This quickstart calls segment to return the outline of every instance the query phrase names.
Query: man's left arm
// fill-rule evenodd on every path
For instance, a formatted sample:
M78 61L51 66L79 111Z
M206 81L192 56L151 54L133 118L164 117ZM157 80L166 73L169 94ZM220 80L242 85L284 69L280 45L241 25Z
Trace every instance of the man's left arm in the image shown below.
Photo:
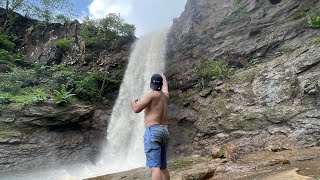
M141 100L136 99L134 96L131 99L131 106L133 110L135 113L139 113L148 106L151 102L152 98L150 93L148 93L144 96L143 96Z

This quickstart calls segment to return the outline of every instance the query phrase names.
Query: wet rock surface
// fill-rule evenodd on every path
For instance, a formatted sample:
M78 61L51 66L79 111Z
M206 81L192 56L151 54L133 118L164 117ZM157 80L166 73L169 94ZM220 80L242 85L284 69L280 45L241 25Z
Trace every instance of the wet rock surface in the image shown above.
M231 161L230 159L214 159L196 156L184 158L179 160L170 162L168 168L171 175L171 179L176 180L195 180L208 179L212 180L229 179L245 180L252 179L259 179L263 180L276 179L302 179L306 180L319 178L320 174L320 164L319 147L313 147L308 149L288 150L278 152L266 151L243 155L235 161ZM144 179L146 180L151 178L149 170L146 168L140 168L129 171L92 178L89 180L134 179Z

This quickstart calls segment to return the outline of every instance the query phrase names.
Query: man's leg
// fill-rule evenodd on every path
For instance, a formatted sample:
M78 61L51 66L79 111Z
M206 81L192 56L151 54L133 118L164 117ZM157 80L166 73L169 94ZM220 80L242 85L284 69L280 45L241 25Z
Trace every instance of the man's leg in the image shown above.
M170 180L170 177L168 169L166 168L167 169L162 169L161 172L162 176L162 180Z
M152 180L162 180L163 179L162 176L162 170L161 172L160 167L156 167L154 168L150 168L151 172Z

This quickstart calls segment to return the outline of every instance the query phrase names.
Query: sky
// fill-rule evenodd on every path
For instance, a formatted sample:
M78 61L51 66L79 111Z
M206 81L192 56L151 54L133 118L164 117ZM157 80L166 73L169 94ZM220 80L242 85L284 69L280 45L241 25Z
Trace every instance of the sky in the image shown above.
M127 23L135 25L136 29L136 36L140 37L151 32L165 27L169 27L172 23L173 18L179 17L183 11L187 0L72 0L74 4L75 10L79 20L81 20L85 15L89 15L90 18L101 18L106 17L107 14L112 13L120 13L120 15Z

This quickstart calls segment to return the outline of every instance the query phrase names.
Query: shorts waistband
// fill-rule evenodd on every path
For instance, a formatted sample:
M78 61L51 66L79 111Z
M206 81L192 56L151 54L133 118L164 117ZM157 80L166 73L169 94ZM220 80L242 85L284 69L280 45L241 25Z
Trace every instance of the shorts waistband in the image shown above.
M155 124L145 127L145 129L150 129L154 127L159 127L159 126L167 129L167 126L165 125L158 124Z

